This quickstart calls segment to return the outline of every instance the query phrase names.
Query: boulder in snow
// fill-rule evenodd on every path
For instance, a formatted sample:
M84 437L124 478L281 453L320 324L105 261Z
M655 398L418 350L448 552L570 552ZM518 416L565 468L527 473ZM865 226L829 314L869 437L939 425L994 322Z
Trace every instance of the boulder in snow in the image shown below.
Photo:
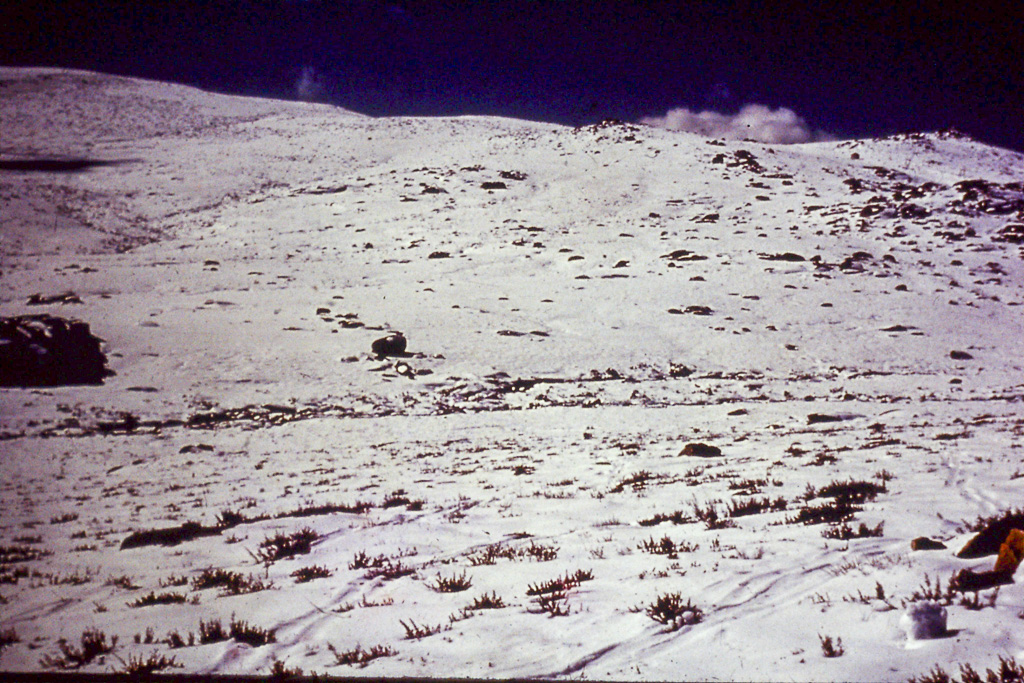
M702 443L688 443L682 451L681 455L704 457L718 457L722 455L721 449L715 446Z
M407 340L401 332L397 332L385 337L379 338L372 343L371 348L372 352L379 358L398 356L404 356L407 344Z
M107 368L107 359L101 348L102 340L92 335L88 323L44 314L0 319L0 386L34 387L91 384L102 384L104 378L114 373Z

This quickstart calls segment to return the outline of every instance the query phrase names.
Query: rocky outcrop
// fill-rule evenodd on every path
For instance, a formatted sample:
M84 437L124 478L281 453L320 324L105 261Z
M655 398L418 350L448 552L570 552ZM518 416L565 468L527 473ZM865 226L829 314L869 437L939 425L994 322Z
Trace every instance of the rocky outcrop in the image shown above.
M92 384L102 384L104 378L114 373L107 368L107 359L101 348L102 340L92 335L88 324L77 320L70 320L45 314L4 318L0 318L0 386L35 387Z

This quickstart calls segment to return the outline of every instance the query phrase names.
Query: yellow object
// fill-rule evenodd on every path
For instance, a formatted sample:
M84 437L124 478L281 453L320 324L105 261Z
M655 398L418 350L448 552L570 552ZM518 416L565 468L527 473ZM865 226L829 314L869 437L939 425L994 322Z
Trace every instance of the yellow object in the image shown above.
M1017 529L1012 529L1009 534L1005 542L1001 545L999 553L995 564L994 571L998 572L1005 571L1012 575L1016 570L1018 566L1024 558L1024 531Z

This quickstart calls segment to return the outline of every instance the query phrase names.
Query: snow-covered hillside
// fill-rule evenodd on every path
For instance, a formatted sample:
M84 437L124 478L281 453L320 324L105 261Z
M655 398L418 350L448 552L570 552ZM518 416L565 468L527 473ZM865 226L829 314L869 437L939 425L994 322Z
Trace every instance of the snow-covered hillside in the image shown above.
M1024 592L1015 584L973 595L946 594L949 636L909 642L899 623L906 606L963 568L990 569L995 558L958 559L972 521L1021 506L1024 379L1024 156L947 133L775 147L615 123L578 128L485 117L373 119L323 105L228 97L178 86L69 71L0 68L0 316L42 313L83 320L104 340L114 374L101 386L0 389L0 630L16 641L0 648L0 670L34 670L61 663L60 638L78 649L84 631L96 628L118 644L81 670L114 671L156 652L195 672L269 673L274 664L330 675L565 676L605 679L898 680L967 661L983 668L1024 652ZM265 646L238 636L200 645L200 622L235 619L275 633ZM173 545L147 544L134 532L178 527L201 524L199 537ZM660 624L655 605L675 593L703 616ZM394 330L408 337L407 356L377 359L370 343ZM941 540L944 550L911 550L913 538ZM71 291L82 303L29 304ZM842 656L824 657L825 637L842 640Z

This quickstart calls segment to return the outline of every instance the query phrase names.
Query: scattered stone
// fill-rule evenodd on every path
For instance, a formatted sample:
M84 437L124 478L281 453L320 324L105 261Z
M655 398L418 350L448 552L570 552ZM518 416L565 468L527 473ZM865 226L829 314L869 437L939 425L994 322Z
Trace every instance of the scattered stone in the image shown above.
M401 332L397 332L386 337L380 338L374 341L371 346L371 350L379 359L386 357L396 356L400 357L405 355L407 344L407 340Z
M693 375L694 369L681 364L674 363L670 363L669 370L669 376L672 378L684 378Z
M515 171L499 171L499 177L510 180L523 181L528 177L526 173Z
M683 313L704 316L709 316L713 314L713 310L709 306L696 305L686 306Z
M102 340L92 335L88 324L77 320L69 320L45 314L41 315L0 318L0 386L14 386L27 387L102 384L104 378L113 374L107 367L107 359L101 348Z
M685 249L679 249L664 255L661 257L670 261L697 261L706 260L707 256L700 255Z
M507 189L507 185L503 182L497 181L486 181L481 184L481 188L485 190L502 190Z
M908 203L903 205L899 208L898 213L901 218L907 219L924 218L929 216L931 212L926 208L912 203Z
M949 353L951 359L958 360L969 360L974 359L972 355L964 351L954 350Z
M700 457L720 457L722 453L721 449L715 446L697 442L686 444L680 455Z
M990 238L994 241L1016 244L1024 244L1024 224L1017 224L1009 224L999 230L998 233Z
M831 415L812 413L807 416L808 424L826 423L833 422L839 422L844 420L844 417L836 415Z
M215 450L213 445L200 443L201 444L191 444L183 446L179 449L179 454L192 454L204 452L212 452Z
M944 543L925 537L919 537L911 540L911 549L916 551L939 550L946 549L947 547Z
M39 293L31 294L27 301L27 305L45 305L57 303L62 304L81 304L83 303L76 293L69 291L59 294L47 296Z
M806 260L805 257L795 253L789 252L774 254L759 254L759 258L763 260L772 261L797 262L802 262Z
M838 267L842 270L863 270L862 262L873 260L874 258L869 252L858 251L853 254L842 261Z
M450 253L445 251L436 251L431 253L428 257L428 259L446 259L451 257Z
M129 412L123 412L119 414L118 419L111 421L101 421L96 424L96 432L100 434L118 434L116 433L128 434L132 433L140 426L140 422L137 416Z

